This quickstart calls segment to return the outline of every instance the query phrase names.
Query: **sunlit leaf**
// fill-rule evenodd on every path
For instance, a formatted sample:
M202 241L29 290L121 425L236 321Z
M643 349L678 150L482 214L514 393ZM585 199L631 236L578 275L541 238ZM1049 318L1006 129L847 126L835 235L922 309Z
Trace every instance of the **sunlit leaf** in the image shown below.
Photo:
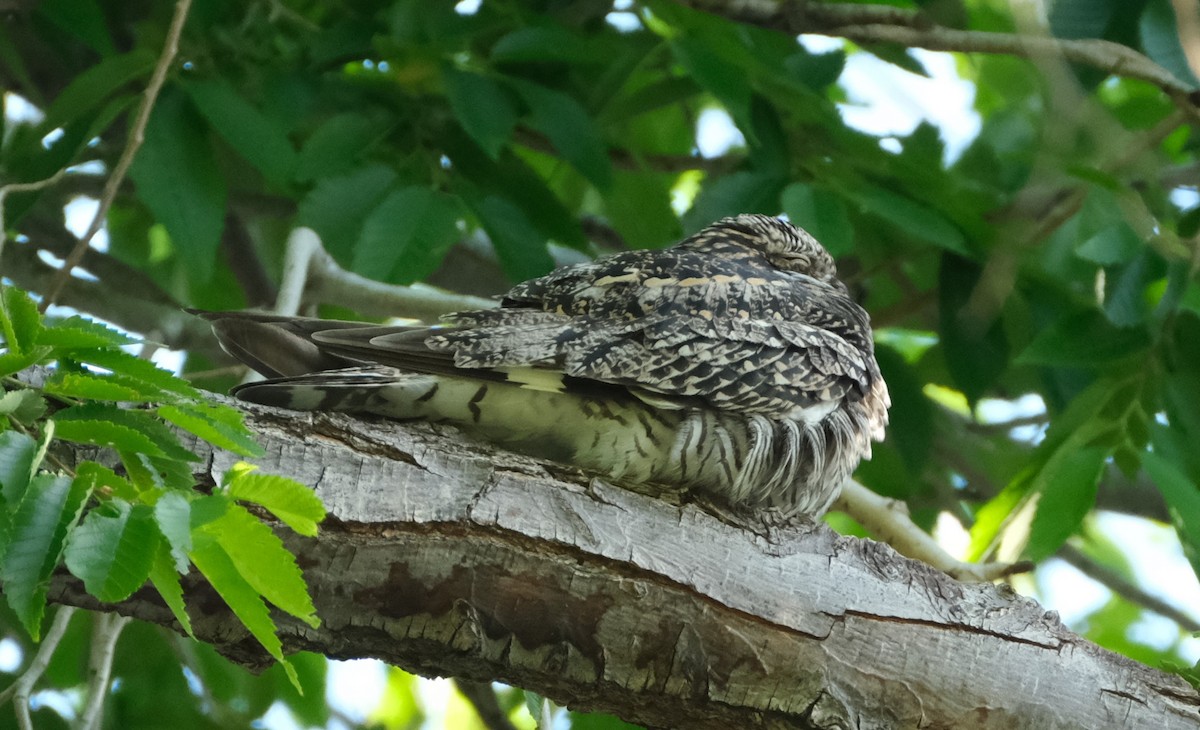
M11 353L26 353L32 351L42 327L41 318L36 305L26 292L11 286L4 286L0 292L0 330L3 334L5 345Z
M92 349L112 348L126 345L137 344L139 340L109 327L81 316L75 315L57 322L41 331L37 339L39 345L51 346L60 351L69 351L83 348Z
M169 405L161 406L157 411L160 416L179 427L194 434L218 447L227 449L243 456L259 456L264 452L242 423L240 414L236 411L224 406L200 403Z
M190 555L191 560L242 623L274 659L284 666L290 679L298 691L302 691L298 678L282 653L282 645L275 633L276 627L259 593L242 575L238 568L214 537L210 537L196 544Z
M147 412L139 410L120 408L114 405L101 403L85 403L57 412L55 416L61 438L143 453L155 457L164 457L186 461L197 461L198 457L183 447L176 436L163 423Z
M316 628L320 623L317 618L302 575L293 555L284 547L280 539L270 528L239 505L231 504L222 515L198 530L215 539L245 581L272 604ZM193 529L194 546L202 542Z
M165 541L160 541L152 562L149 577L151 582L184 630L190 637L195 638L185 606L179 572L171 556L170 549ZM184 570L190 564L190 560L185 557Z
M324 507L311 488L294 480L281 476L247 472L240 474L228 483L228 494L232 498L253 503L265 508L274 516L299 534L311 537L317 535L317 524L323 520L326 514Z

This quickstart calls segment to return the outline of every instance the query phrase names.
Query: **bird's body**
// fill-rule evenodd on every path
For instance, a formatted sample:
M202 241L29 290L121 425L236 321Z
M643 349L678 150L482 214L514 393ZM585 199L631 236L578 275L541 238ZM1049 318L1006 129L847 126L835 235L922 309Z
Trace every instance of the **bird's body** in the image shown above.
M580 466L620 482L656 482L705 491L735 506L777 509L785 515L822 515L887 421L888 394L874 358L869 319L836 278L833 260L812 237L788 223L767 216L747 215L722 220L669 249L627 252L568 267L519 285L503 297L500 308L451 314L440 327L393 327L237 313L207 314L227 350L272 379L240 387L238 398L294 408L363 411L396 418L449 422L516 449Z

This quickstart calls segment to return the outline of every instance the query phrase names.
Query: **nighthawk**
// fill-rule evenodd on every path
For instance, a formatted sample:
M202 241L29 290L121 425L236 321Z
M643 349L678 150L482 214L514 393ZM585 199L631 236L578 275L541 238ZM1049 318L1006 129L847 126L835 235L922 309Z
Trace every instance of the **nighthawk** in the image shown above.
M225 349L269 379L240 386L234 393L243 400L295 409L364 412L396 418L447 422L515 450L570 463L622 484L655 483L704 492L736 508L817 517L825 512L887 423L888 392L876 362L868 316L837 278L833 259L811 235L787 222L760 214L725 218L668 249L625 252L566 267L516 286L502 297L499 308L451 314L436 326L397 326L243 313L206 313Z

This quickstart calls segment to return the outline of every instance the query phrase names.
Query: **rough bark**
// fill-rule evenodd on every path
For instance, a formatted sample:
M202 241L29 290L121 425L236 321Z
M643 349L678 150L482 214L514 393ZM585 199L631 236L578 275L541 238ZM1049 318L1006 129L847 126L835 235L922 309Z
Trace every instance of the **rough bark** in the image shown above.
M501 681L532 689L574 709L605 711L651 727L728 728L1195 728L1200 720L1200 696L1182 680L1106 651L1065 629L1054 614L1000 586L961 584L874 541L840 537L822 525L738 527L694 505L675 505L467 440L451 429L253 408L249 420L268 450L261 467L312 484L331 512L319 539L286 538L301 560L323 625L317 631L279 616L285 647L341 657L376 657L421 674ZM207 585L193 575L186 581L196 634L247 666L261 664L265 657ZM115 609L168 626L172 617L148 590ZM104 611L66 576L52 586L53 599ZM235 460L229 454L212 452L198 477L212 482Z

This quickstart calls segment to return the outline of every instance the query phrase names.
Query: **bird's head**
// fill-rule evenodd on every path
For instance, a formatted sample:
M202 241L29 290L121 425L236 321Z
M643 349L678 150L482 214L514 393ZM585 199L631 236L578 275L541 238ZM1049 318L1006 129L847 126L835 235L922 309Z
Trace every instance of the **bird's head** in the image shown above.
M833 258L817 240L806 231L788 222L772 216L756 214L743 214L718 221L707 230L721 229L739 243L760 253L773 265L782 270L796 272L827 283L836 282L836 266Z

